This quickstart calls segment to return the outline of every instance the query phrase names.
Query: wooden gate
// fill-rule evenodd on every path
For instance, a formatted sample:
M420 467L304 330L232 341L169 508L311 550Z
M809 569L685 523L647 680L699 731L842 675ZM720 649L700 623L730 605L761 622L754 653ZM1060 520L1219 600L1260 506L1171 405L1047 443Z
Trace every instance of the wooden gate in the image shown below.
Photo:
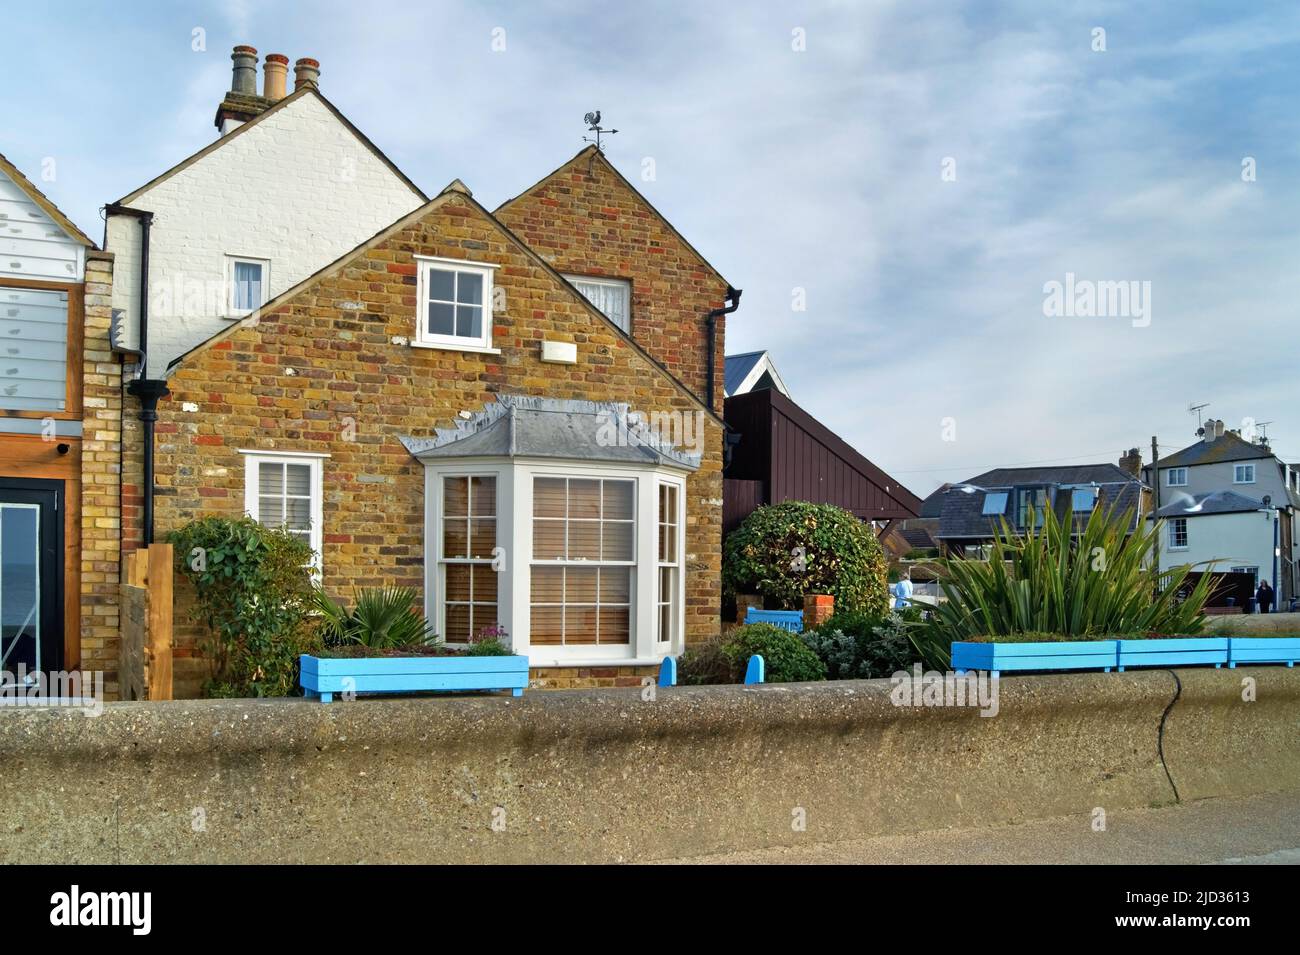
M119 695L122 700L171 700L173 696L172 665L173 583L173 546L155 543L131 553L127 559L127 581L121 585L121 631L119 673Z

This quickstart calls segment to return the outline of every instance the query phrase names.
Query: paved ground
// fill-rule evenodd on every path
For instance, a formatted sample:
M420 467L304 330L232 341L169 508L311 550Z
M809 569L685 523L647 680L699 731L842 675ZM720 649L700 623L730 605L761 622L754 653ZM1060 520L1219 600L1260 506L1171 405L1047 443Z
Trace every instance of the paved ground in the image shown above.
M1120 810L1109 813L1105 832L1094 832L1090 815L1062 817L997 828L935 831L834 844L821 844L673 860L693 864L884 864L939 863L1079 864L1100 863L1156 864L1300 864L1300 792L1233 799L1213 799L1158 809Z

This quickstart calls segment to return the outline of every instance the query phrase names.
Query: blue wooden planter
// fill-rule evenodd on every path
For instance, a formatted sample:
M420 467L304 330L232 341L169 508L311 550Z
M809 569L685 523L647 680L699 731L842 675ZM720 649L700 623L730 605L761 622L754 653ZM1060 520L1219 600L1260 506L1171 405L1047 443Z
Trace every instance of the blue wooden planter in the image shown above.
M513 696L521 696L528 683L528 658L520 655L469 657L320 658L302 654L300 683L307 698L319 697L323 703L331 702L335 693L403 693L421 691L511 690Z
M960 674L967 670L1009 671L1103 669L1108 672L1116 665L1117 640L1099 640L1095 641L1077 641L1017 643L955 642L951 645L952 667Z
M1238 664L1267 663L1283 663L1292 668L1300 657L1300 637L1230 637L1229 642L1228 664L1230 668L1235 668Z
M1228 638L1217 637L1211 638L1119 639L1117 667L1120 672L1131 666L1152 666L1159 667L1197 665L1212 665L1217 668L1228 662Z

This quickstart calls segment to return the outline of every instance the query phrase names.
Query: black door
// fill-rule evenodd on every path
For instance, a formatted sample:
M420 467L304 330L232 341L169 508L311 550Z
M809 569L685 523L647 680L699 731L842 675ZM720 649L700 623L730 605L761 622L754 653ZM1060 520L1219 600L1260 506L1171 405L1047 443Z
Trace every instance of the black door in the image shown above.
M0 671L0 681L35 685L37 671L57 671L63 669L63 529L64 485L62 481L0 478Z

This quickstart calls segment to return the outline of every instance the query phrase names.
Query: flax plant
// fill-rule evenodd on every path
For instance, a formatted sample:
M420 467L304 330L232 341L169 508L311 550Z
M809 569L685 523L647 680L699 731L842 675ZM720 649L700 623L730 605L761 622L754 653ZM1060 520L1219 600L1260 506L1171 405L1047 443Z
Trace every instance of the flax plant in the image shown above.
M1202 610L1212 591L1212 576L1204 573L1193 587L1187 584L1195 565L1187 564L1156 570L1154 559L1165 522L1141 520L1133 528L1133 510L1095 507L1076 534L1075 518L1059 519L1051 508L1044 508L1040 524L1019 531L1001 518L986 560L950 559L940 561L941 587L948 600L939 604L926 636L932 649L947 648L951 642L979 638L995 639L1029 633L1051 634L1066 640L1098 639L1140 635L1189 635L1199 633L1206 623Z

